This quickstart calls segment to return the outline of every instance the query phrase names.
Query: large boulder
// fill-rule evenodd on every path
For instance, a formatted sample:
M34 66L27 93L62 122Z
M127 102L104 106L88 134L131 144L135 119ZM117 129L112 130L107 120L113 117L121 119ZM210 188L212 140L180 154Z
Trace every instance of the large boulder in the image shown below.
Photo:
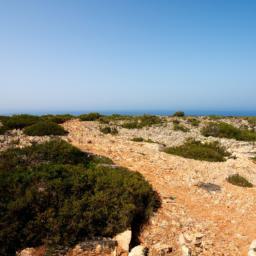
M249 256L256 256L256 240L253 240L249 248L248 255Z
M146 246L139 245L133 248L132 249L129 254L128 256L146 256L148 251L148 248L144 247Z
M124 256L128 255L130 243L131 242L132 234L131 230L127 230L121 233L116 235L116 236L112 239L117 241L117 255L120 255Z

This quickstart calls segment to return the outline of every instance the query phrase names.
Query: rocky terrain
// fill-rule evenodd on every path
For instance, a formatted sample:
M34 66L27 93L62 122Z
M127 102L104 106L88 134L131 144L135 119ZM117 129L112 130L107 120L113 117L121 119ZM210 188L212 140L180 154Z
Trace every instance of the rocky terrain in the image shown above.
M200 133L200 127L190 127L190 132L173 131L171 121L163 125L131 130L118 127L118 135L102 134L98 128L103 125L96 122L81 122L77 120L73 120L64 124L65 129L69 130L68 140L83 150L110 157L117 164L142 173L160 195L162 202L161 208L144 228L140 235L141 244L151 249L149 255L221 255L230 256L247 255L251 243L256 237L255 229L256 221L256 188L247 189L231 185L225 180L229 175L238 173L256 185L256 165L249 157L255 156L256 148L254 142L241 142L230 139L205 138ZM225 162L217 163L187 159L161 152L161 143L168 146L181 144L190 136L203 141L210 140L217 140L231 152L233 156ZM139 136L159 143L135 142L131 141L132 137L141 137ZM244 120L228 120L238 126L243 124ZM202 121L200 126L204 125Z
M249 180L252 184L256 185L256 164L251 158L256 156L256 147L255 142L245 142L222 138L205 137L201 135L200 130L207 121L204 117L199 117L200 125L196 126L191 125L186 118L179 122L190 130L186 132L174 129L173 118L167 118L163 124L155 125L138 129L125 129L115 122L109 125L118 129L118 135L104 134L99 130L106 125L96 121L90 122L82 122L75 119L62 124L69 133L64 139L83 150L111 158L115 164L126 167L133 171L138 171L150 182L161 198L162 203L161 207L144 227L139 236L140 246L135 247L129 254L131 256L140 256L144 255L157 256L165 255L202 256L224 256L256 255L256 228L256 187L250 188L239 187L230 184L225 180L229 175L238 173ZM189 137L203 142L212 141L218 141L232 154L226 162L210 162L188 159L162 152L163 146L175 146L183 144ZM88 241L78 245L62 255L72 256L99 255L128 255L131 234L127 232L117 239L114 238L105 243ZM19 131L14 131L9 134L0 136L0 151L12 145L22 147L32 143L47 140L51 137L32 137L26 136ZM248 126L247 120L236 118L222 120L237 127ZM33 255L38 256L44 255L42 247L36 250L32 248L20 252L21 256ZM150 142L136 142L131 140L136 137L141 137ZM120 244L122 249L118 251Z

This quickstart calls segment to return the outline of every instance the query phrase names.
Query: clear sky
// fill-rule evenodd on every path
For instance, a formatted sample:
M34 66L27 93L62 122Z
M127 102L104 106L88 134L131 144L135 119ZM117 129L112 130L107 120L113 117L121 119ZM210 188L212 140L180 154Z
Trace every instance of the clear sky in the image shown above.
M56 111L97 110L158 110L162 109L203 110L256 110L256 0L250 0L46 0L1 0L0 8L0 112Z

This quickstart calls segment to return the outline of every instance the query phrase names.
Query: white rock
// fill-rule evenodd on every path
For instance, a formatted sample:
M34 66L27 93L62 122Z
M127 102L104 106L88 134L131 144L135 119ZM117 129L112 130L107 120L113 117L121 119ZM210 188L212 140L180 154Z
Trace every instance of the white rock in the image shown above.
M123 250L128 252L129 251L129 247L131 240L132 234L131 230L127 230L115 236L113 239L117 241L118 246L123 249Z
M253 240L249 248L248 255L249 256L256 256L256 240Z
M23 250L19 253L18 252L18 256L33 256L35 253L35 249L33 248L27 248Z
M184 243L181 247L182 255L185 256L191 256L191 251Z
M146 256L147 252L147 248L144 246L141 245L134 247L130 252L128 256Z

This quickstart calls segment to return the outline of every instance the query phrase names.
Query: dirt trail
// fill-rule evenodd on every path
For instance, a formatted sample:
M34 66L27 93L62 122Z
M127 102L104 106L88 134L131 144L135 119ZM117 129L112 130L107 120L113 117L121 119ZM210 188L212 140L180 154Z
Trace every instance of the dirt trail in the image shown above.
M256 164L247 158L231 159L223 163L213 163L197 161L174 156L160 152L157 144L142 143L132 142L120 136L104 135L99 132L98 125L93 122L86 122L72 121L64 124L65 128L70 132L68 139L72 144L85 151L109 157L117 164L142 173L160 195L162 200L162 206L151 219L149 224L144 229L140 238L142 243L150 247L159 246L172 248L172 255L181 255L180 241L184 239L187 247L191 249L193 255L223 255L228 256L247 255L249 245L256 237L256 188L249 189L232 186L224 180L231 173L238 172L247 176L256 176ZM197 186L201 182L212 183L220 187L220 191L208 191ZM199 239L199 243L195 243L195 236Z

